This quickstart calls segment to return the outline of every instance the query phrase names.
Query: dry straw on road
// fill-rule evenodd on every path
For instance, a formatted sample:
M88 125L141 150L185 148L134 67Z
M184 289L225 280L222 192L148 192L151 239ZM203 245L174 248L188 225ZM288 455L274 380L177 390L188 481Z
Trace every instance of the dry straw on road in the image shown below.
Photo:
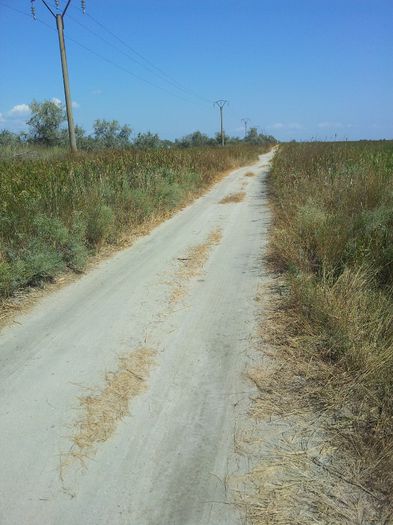
M186 285L191 279L200 275L208 259L211 249L221 241L222 235L220 228L215 228L209 235L205 242L194 246L189 249L183 257L179 258L179 265L175 273L174 284L170 298L170 303L173 304L183 299L186 293Z
M84 466L86 460L93 455L97 444L107 441L114 433L119 422L129 414L129 405L130 401L145 390L150 369L154 361L155 352L148 348L143 347L119 358L119 364L116 372L108 372L105 377L105 383L103 389L89 388L89 394L79 398L81 413L75 424L75 430L71 439L73 444L71 451L62 455L62 470L75 460L79 460Z
M220 204L237 203L243 201L245 197L245 192L237 192L239 193L234 193L230 194L219 201Z

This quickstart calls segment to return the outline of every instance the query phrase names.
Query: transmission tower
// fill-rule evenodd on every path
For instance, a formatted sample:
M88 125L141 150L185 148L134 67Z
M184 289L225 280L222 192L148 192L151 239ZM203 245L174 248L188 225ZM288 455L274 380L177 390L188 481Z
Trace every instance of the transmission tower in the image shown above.
M220 119L221 139L221 145L224 146L225 144L225 139L223 123L223 109L225 105L229 104L230 103L226 100L218 100L214 102L214 106L218 107L220 111Z
M244 127L244 136L246 139L248 129L248 125L251 121L251 119L247 118L242 118L241 121L243 123Z
M64 35L64 17L72 0L68 0L63 11L60 8L60 0L55 0L56 7L54 11L45 0L41 0L44 5L55 19L57 28L60 52L65 98L70 148L73 153L77 151L74 120L73 117L72 102L70 90L68 69ZM31 0L31 10L34 21L36 18L35 0ZM82 13L85 14L86 4L85 0L81 0ZM59 14L54 12L60 10Z

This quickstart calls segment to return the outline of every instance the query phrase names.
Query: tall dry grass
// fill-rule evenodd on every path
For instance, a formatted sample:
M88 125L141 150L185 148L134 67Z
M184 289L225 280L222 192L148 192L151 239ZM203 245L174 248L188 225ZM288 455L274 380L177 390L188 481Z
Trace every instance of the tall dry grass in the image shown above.
M13 294L16 290L51 279L68 268L78 272L84 268L88 256L106 243L115 244L121 236L155 217L164 217L170 212L183 205L210 185L219 173L255 160L264 147L240 145L223 148L208 148L110 151L94 153L83 153L73 157L55 152L52 157L27 158L23 156L15 158L0 158L0 300Z
M271 236L271 259L274 265L285 277L286 287L282 293L281 306L288 320L283 343L291 346L299 359L324 360L316 402L325 404L336 411L341 443L364 460L361 474L365 483L383 491L391 499L393 484L393 210L393 143L389 141L376 142L287 144L282 146L275 158L269 182L274 204L274 225Z

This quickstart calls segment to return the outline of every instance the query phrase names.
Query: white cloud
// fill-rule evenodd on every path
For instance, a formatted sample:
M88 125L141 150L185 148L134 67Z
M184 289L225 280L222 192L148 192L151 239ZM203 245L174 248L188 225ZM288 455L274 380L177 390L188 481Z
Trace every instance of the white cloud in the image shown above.
M95 89L91 91L91 94L94 95L98 95L102 94L102 90L100 89Z
M275 130L283 129L292 130L299 129L297 130L303 129L303 126L299 123L295 122L289 123L287 123L278 122L266 127L272 129L277 129Z
M58 107L62 106L63 102L59 98L55 97L54 96L51 100L51 102L52 102L58 106ZM80 107L79 103L75 101L72 101L72 107L75 108L75 109Z
M2 113L0 113L0 123L4 123L5 121L5 119Z
M318 127L322 129L337 128L337 127L340 128L342 127L342 123L340 122L334 122L324 121L318 123Z
M317 124L320 129L334 129L351 128L352 126L352 124L347 124L340 122L328 121L324 121Z
M30 108L28 104L23 103L21 104L16 105L9 111L9 115L12 116L23 116L28 114L29 112L30 114Z

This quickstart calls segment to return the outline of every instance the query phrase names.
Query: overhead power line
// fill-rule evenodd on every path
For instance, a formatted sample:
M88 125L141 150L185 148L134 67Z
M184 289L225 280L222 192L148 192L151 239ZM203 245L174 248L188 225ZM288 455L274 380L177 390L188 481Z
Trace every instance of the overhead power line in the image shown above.
M21 14L30 18L31 16L31 14L25 12L12 6L10 6L2 2L0 2L0 5L20 14Z
M140 60L137 59L105 38L101 35L85 25L80 22L74 17L70 16L71 20L77 24L91 34L122 54L135 63L139 65L148 71L154 74L164 81L168 83L177 89L183 92L189 96L191 92L178 86L176 82L172 81L164 76L158 73L151 67Z
M74 38L67 36L68 41L72 42L83 49L102 61L112 65L113 66L136 79L151 86L164 92L180 100L194 104L197 102L188 98L188 99L178 94L173 92L168 89L153 82L133 72L119 64L95 51L90 48L84 44ZM30 18L32 15L23 11L8 5L0 1L0 5L1 5L13 11ZM52 31L55 30L54 28L39 18L37 18L37 22L43 25Z
M68 36L68 40L74 43L80 47L84 49L106 63L108 63L131 76L145 83L150 85L155 88L165 92L170 95L181 100L192 103L196 103L193 100L184 98L184 97L173 92L162 86L160 86L134 73L121 65L106 57L105 57L73 38Z
M99 59L126 73L132 77L183 101L194 103L193 100L185 98L179 94L175 93L164 87L156 84L145 78L140 76L121 65L95 51L74 38L67 36L68 40L72 42ZM126 47L147 63L151 68L156 70L169 79L178 86L182 85L173 79L162 70L156 66L148 59L129 45L114 33L90 15L86 15L104 29ZM227 100L217 100L212 104L220 109L221 142L224 146L225 140L223 121L223 107L230 104ZM74 21L99 38L109 45L126 55L132 60L140 64L137 60L119 49L110 42L72 17L69 17ZM20 14L26 16L30 17L31 15L21 10L0 1L0 5ZM191 90L182 88L192 93L205 102L210 102L208 98L201 97ZM51 30L55 29L48 24L37 18L37 21ZM69 0L65 9L67 9L71 0ZM81 6L84 7L84 1ZM57 16L51 11L55 17Z
M113 37L129 50L141 59L146 63L150 70L154 70L163 78L179 89L192 95L207 103L212 103L212 100L200 95L193 90L187 87L179 82L161 68L157 66L149 59L126 42L114 32L108 28L94 17L87 12L88 19L89 18L96 24Z

